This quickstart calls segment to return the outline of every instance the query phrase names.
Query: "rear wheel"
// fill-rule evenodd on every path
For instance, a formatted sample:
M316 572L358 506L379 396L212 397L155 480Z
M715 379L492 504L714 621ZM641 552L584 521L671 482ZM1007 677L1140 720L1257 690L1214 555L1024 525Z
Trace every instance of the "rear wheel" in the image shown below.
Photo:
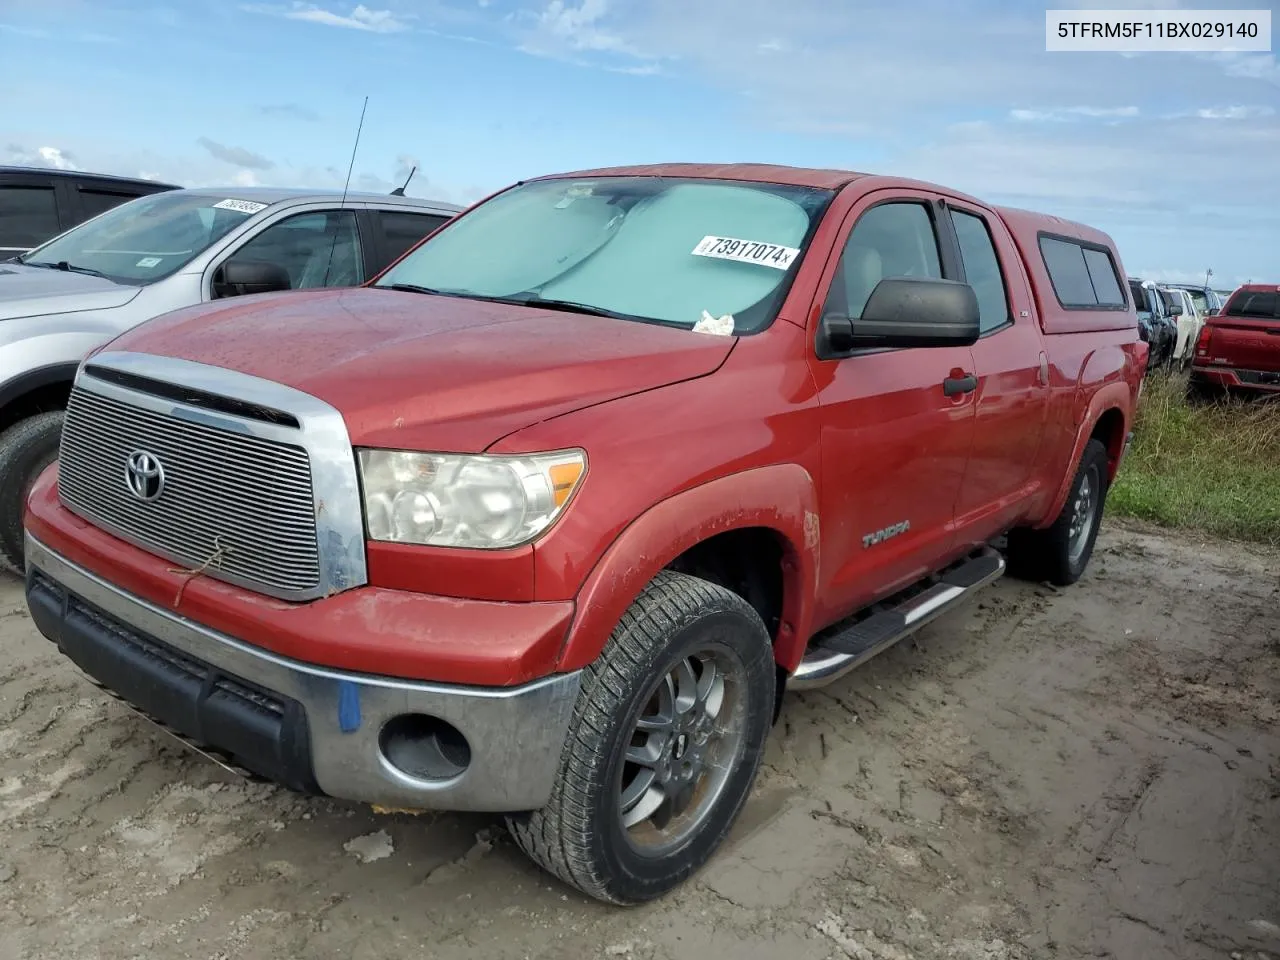
M1008 547L1009 572L1022 578L1065 586L1076 582L1087 568L1100 526L1108 487L1109 461L1106 448L1101 441L1091 438L1087 443L1064 506L1052 525L1042 530L1020 529L1010 532Z
M42 471L57 458L60 435L64 415L60 410L40 414L21 420L0 435L0 558L20 573L25 570L23 522L26 499L32 486Z
M515 841L537 864L588 895L607 902L627 905L657 898L688 879L713 855L736 819L754 783L771 723L775 696L775 669L769 636L757 612L736 594L706 581L667 570L654 579L626 612L598 659L586 669L553 793L545 808L507 819Z

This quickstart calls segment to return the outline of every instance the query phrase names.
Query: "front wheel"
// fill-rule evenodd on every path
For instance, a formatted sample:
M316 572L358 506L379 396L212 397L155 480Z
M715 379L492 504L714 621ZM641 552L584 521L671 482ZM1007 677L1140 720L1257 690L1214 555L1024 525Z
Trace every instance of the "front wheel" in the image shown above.
M774 706L776 675L770 640L760 616L741 597L715 584L665 570L646 587L622 618L599 658L586 669L552 795L545 808L507 819L514 840L537 864L588 895L615 904L637 904L664 895L699 870L724 840L749 795L763 755Z
M1106 448L1101 441L1091 438L1086 445L1065 503L1060 513L1051 526L1042 530L1018 529L1010 532L1008 544L1008 563L1010 572L1022 578L1062 586L1070 585L1080 578L1088 564L1100 527L1109 481L1109 460Z
M64 414L60 410L37 414L19 421L0 435L0 557L19 573L24 572L24 514L27 497L36 479L57 457Z

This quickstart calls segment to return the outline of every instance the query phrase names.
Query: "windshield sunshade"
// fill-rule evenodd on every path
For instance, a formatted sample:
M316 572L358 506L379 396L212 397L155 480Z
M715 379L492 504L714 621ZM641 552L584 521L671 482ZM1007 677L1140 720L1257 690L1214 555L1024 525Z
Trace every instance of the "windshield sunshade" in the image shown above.
M535 181L512 189L483 204L440 231L381 278L377 286L413 286L445 294L527 302L547 301L547 306L693 327L704 315L733 317L735 333L751 332L769 325L779 308L813 228L831 197L831 191L771 184L647 177L605 177L582 181L564 180Z

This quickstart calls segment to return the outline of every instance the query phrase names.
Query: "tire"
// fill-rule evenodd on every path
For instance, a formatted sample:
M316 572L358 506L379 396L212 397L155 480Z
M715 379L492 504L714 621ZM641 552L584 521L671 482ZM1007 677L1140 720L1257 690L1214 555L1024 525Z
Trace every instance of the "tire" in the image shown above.
M37 414L18 422L0 435L0 558L21 574L25 569L23 519L26 500L32 485L42 471L57 458L60 436L64 415L61 410Z
M769 634L756 611L737 595L715 584L666 570L655 577L625 613L596 661L586 668L552 794L545 808L506 818L513 839L535 863L587 895L612 904L629 905L655 899L683 883L710 859L736 820L754 784L772 722L775 699L776 673ZM636 724L655 703L662 713L664 690L684 694L691 686L666 687L667 676L699 651L714 655L724 681L720 695L707 697L719 705L714 717L690 732L642 732ZM677 817L655 827L664 809L659 807L631 833L623 823L627 800L640 799L631 812L638 816L651 805L654 789L643 789L647 767L623 759L627 752L644 753L662 740L649 756L656 759L651 779L656 785L667 769L679 769L682 755L695 765L706 756L705 778L676 786L694 794L689 824ZM723 723L736 727L706 740L706 731ZM667 845L644 849L643 840L665 838ZM647 737L646 743L634 746L636 737Z
M1100 528L1108 487L1109 460L1106 448L1097 438L1091 438L1086 445L1064 506L1052 525L1039 530L1021 528L1010 532L1008 544L1008 566L1011 573L1023 579L1063 586L1075 583L1086 570ZM1087 504L1088 510L1079 537L1071 535L1078 504Z

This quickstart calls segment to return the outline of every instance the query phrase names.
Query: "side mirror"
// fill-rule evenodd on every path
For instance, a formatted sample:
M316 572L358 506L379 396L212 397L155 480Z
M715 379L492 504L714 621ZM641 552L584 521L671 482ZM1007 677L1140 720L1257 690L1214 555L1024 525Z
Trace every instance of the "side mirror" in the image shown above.
M1170 316L1177 318L1183 315L1184 311L1182 306L1176 303L1170 306Z
M877 349L967 346L977 341L980 333L980 313L975 291L967 283L943 279L899 277L880 279L870 296L859 318L824 316L822 323L823 336L830 353L837 354L856 349Z
M213 292L216 298L291 290L291 279L283 267L271 262L233 259L226 262L218 269L213 281Z

